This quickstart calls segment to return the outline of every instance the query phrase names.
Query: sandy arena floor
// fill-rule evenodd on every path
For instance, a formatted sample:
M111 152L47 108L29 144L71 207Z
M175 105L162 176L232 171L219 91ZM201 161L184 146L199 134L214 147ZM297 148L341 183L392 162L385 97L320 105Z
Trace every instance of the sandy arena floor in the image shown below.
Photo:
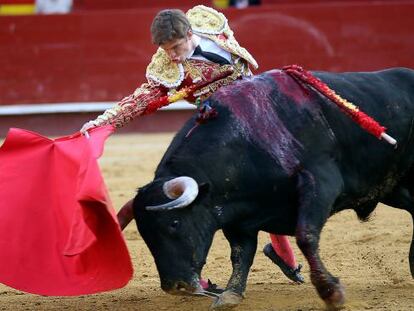
M380 205L369 223L360 223L354 213L349 211L343 212L329 220L322 234L321 255L328 269L341 280L346 289L347 299L346 310L414 310L414 282L410 275L408 264L408 254L412 231L412 222L408 213ZM159 287L159 280L152 257L136 230L135 223L129 225L125 231L125 235L135 268L134 277L126 287L116 291L95 295L75 297L45 297L23 293L0 284L0 310L141 310L208 310L212 300L208 298L176 297L165 294ZM151 135L113 135L106 144L104 155L100 162L114 204L117 208L133 196L136 188L145 184L151 180L156 166L172 137L172 133ZM299 262L304 264L303 270L307 282L303 285L296 285L288 281L270 261L260 251L268 241L267 234L260 234L257 254L250 275L244 301L237 310L273 311L280 310L324 310L324 305L317 295L309 280L308 266L293 241ZM230 275L229 246L219 231L216 236L203 274L223 287Z

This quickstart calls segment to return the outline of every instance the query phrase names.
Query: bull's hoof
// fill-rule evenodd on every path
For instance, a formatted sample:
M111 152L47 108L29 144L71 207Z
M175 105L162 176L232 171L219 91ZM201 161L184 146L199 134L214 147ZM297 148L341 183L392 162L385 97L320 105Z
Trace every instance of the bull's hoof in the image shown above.
M226 310L234 308L240 304L243 298L241 295L236 293L232 291L224 291L215 301L210 307L210 310Z
M345 291L343 286L340 283L336 284L336 285L332 294L324 299L326 305L326 309L329 311L333 311L342 309L345 305Z

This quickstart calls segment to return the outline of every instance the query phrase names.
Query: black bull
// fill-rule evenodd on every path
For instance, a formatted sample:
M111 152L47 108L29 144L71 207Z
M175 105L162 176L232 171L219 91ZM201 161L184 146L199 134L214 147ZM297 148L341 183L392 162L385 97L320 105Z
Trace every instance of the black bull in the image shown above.
M133 203L134 216L140 233L154 256L163 289L171 293L199 291L198 280L215 232L221 228L230 245L233 271L225 291L215 303L216 308L239 304L256 250L258 231L294 236L310 267L311 280L320 296L330 308L344 304L344 292L339 280L328 272L319 256L318 248L321 230L330 216L344 209L353 209L361 220L367 220L379 201L414 214L414 165L414 70L399 68L369 73L335 73L317 72L313 73L344 98L357 105L366 113L388 128L387 132L399 141L397 148L377 139L363 130L329 100L297 82L282 71L270 71L250 79L239 81L218 91L208 102L218 113L218 117L197 127L189 134L196 121L195 117L189 120L175 137L156 170L154 181L140 189ZM409 257L411 272L414 276L414 248L412 243ZM183 187L179 176L186 176Z

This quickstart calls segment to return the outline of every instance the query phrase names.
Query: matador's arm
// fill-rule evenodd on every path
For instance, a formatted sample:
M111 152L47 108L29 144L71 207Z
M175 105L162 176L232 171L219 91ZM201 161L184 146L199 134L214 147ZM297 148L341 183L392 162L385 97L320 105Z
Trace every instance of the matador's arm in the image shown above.
M149 83L145 83L136 89L134 93L124 98L112 107L108 109L94 120L88 122L93 126L91 127L111 124L118 129L128 123L135 118L141 115L152 112L153 110L146 111L149 104L155 101L161 97L167 95L168 89L165 87L152 81L147 82Z

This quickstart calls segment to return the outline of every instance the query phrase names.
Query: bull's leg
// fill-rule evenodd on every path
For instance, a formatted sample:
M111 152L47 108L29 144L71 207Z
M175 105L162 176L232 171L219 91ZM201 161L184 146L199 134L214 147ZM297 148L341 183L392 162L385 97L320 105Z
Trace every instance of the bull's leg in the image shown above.
M304 171L300 172L298 178L299 205L298 212L298 220L296 230L296 237L298 245L309 263L311 280L319 295L325 302L328 309L336 309L341 307L344 303L344 290L338 279L330 274L325 267L319 255L319 245L320 235L322 228L330 214L331 209L343 186L341 175L334 165L327 165L312 172Z
M386 197L380 201L390 206L408 211L410 213L414 224L414 202L412 194L409 189L403 186L397 186L392 193L386 196ZM410 249L409 255L409 259L410 271L413 278L414 278L414 225L413 228L413 234Z
M242 300L246 285L248 274L254 258L257 246L257 232L252 234L246 234L223 229L223 231L230 244L231 250L231 259L233 271L225 290L212 305L211 308L215 310L231 308L237 306Z

